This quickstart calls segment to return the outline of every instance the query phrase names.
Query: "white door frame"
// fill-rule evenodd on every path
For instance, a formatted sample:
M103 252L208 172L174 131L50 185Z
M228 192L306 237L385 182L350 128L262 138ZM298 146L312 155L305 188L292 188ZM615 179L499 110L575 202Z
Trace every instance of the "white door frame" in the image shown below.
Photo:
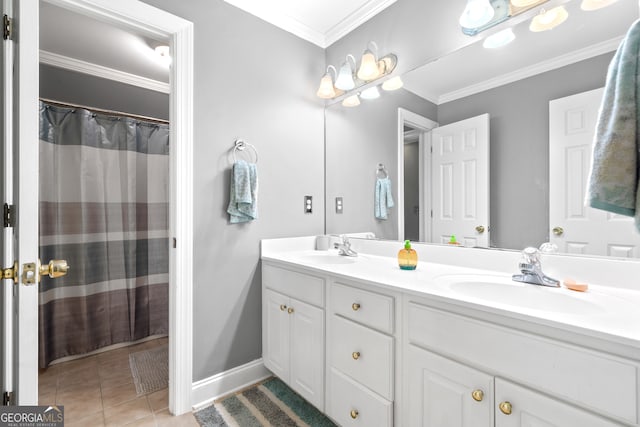
M404 240L404 139L404 128L405 124L418 129L424 132L427 132L434 128L438 127L438 123L420 115L403 108L398 108L397 135L398 161L397 168L398 172L397 185L397 198L398 234L398 240ZM423 230L425 205L430 200L426 195L428 193L421 188L424 181L424 174L429 172L425 171L425 163L424 159L427 159L429 150L425 148L425 144L430 147L430 138L421 136L419 142L420 163L419 168L420 181L421 185L420 196L420 233L422 238L426 230Z
M177 416L191 410L193 333L192 305L193 271L192 259L193 227L193 67L193 23L137 0L44 0L49 3L98 19L123 28L170 40L172 60L170 75L170 235L177 243L174 249L170 249L169 282L169 411ZM36 59L27 64L21 64L21 73L38 74L39 43L29 45L29 57ZM26 33L39 37L38 13L30 22L21 22L22 37ZM39 86L34 84L30 94L19 102L28 106L37 105ZM38 128L38 108L33 108L25 118L35 134ZM37 4L37 0L27 0Z

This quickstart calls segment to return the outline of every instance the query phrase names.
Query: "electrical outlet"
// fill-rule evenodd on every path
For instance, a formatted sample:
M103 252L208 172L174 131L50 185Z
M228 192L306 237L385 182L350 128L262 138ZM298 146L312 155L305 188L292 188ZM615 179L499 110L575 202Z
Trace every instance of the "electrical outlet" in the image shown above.
M336 197L335 200L335 208L336 214L342 214L343 212L343 197Z
M312 196L305 196L304 199L304 212L308 214L312 213Z

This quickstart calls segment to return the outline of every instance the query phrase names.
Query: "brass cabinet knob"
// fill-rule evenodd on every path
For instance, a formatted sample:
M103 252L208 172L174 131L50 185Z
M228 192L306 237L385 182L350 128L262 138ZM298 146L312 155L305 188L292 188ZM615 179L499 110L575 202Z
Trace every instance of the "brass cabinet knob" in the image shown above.
M350 415L352 419L356 419L359 415L359 412L358 411L354 409L355 410L351 410Z
M358 303L353 303L352 306L353 311L358 311L360 309L361 305Z
M287 308L287 306L283 304L280 305L280 310L283 311L285 311Z
M480 389L475 389L477 390L473 390L471 394L473 399L478 402L479 402L483 400L484 394L482 390Z
M484 233L485 229L485 227L481 225L475 227L476 232L478 232L480 234Z
M508 415L510 415L512 412L512 406L510 402L506 401L499 403L499 408L503 414Z
M360 352L354 352L352 353L352 357L354 360L358 360L360 357Z
M41 265L39 269L40 276L48 276L51 278L57 278L66 275L69 269L68 264L66 260L52 260L46 265Z
M294 310L292 307L289 307L287 310L288 313L291 314L295 311Z
M561 236L564 232L563 228L558 226L557 226L552 229L553 234L557 236Z

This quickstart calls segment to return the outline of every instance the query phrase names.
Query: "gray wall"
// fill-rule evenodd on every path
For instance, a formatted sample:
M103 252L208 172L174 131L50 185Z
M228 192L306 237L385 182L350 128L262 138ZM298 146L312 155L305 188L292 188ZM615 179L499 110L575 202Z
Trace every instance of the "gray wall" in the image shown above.
M169 119L169 95L114 81L46 65L40 63L40 97L57 101L140 115L167 120Z
M322 49L256 18L220 0L144 0L150 4L193 22L195 34L194 161L194 313L194 380L203 379L261 357L261 279L259 259L259 239L324 233L324 128L323 103L315 97L319 77L324 67L325 57ZM259 152L259 220L243 225L229 224L226 212L233 141L239 137L254 144ZM313 195L314 214L303 214L304 195Z
M504 248L521 249L527 246L538 246L549 239L549 148L549 101L604 86L607 68L612 56L613 52L583 61L438 106L438 122L443 125L484 113L490 113L490 205L491 245Z
M374 218L374 195L377 163L383 163L386 167L393 186L393 195L397 200L398 182L398 139L397 128L398 106L434 120L437 115L436 106L406 90L401 89L393 92L381 92L381 98L373 100L363 100L360 106L353 108L344 107L339 103L326 108L326 188L327 200L326 227L327 233L341 233L365 231L372 231L379 237L390 239L398 239L398 225L397 206L391 209L388 220L379 220ZM344 214L335 214L335 200L338 196L343 197Z

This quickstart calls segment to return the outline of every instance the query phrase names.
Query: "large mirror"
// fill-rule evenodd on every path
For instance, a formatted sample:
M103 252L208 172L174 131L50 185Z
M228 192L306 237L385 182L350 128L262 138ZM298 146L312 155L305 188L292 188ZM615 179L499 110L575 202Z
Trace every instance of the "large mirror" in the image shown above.
M357 107L349 108L337 103L326 107L326 233L373 231L378 238L398 240L404 238L441 243L443 238L432 233L431 217L433 205L430 172L426 164L432 144L433 129L488 113L489 129L488 191L485 196L479 191L475 197L485 197L488 202L489 221L476 224L484 228L487 244L470 243L466 245L513 249L539 245L553 239L556 226L549 220L552 192L550 181L550 101L604 87L607 67L625 33L640 14L636 0L621 0L603 9L589 12L580 9L581 0L573 0L564 4L570 16L566 22L550 31L531 33L528 20L513 26L515 41L498 49L483 49L482 40L404 74L404 88L391 92L381 92L379 99L365 100ZM386 209L386 218L377 217L379 164L383 165L390 180L393 206ZM600 255L640 257L638 250L612 252L605 247ZM559 245L564 252L589 253L580 248ZM627 221L629 235L638 235L631 221ZM336 211L336 198L342 198L342 211ZM601 232L596 225L591 230L594 240Z

